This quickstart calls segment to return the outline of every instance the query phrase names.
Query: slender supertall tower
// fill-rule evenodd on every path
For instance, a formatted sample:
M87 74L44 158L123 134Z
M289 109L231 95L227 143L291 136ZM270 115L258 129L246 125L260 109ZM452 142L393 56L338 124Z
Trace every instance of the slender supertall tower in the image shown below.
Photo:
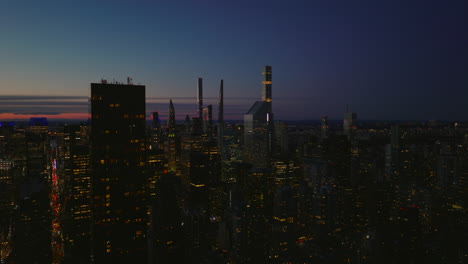
M212 110L212 106L211 104L207 106L208 112L208 124L210 128L213 124L213 117Z
M321 123L321 138L322 140L327 138L328 136L328 131L329 127L328 122L328 117L326 116L322 116Z
M176 144L175 131L176 133L175 124L175 111L174 106L172 100L170 100L169 110L168 129L168 149L167 147L168 155L168 163L169 169L172 173L176 171Z
M271 115L272 113L272 67L270 66L264 66L263 77L262 85L263 83L262 92L262 100L266 102L267 104L267 112ZM272 119L272 115L271 117L270 115L269 119Z
M188 114L187 114L184 121L185 132L188 133L190 133L190 118Z
M256 167L263 168L267 168L269 165L272 151L274 126L273 122L272 101L272 66L264 66L262 86L262 100L256 102L244 116L244 139L246 160L251 163Z
M161 125L158 112L153 112L152 115L153 119L152 126L152 138L151 143L153 148L156 149L160 147L161 142Z
M198 106L198 110L199 118L202 119L203 117L203 80L202 78L198 78L197 95Z
M221 80L219 93L218 104L218 144L220 151L221 151L223 143L224 129L224 100L223 95L224 97L223 90L223 80Z
M207 107L203 108L203 132L211 137L212 133L212 105L208 105Z
M274 131L273 115L272 108L272 67L267 65L268 66L264 66L263 76L263 80L262 82L263 86L262 91L262 100L265 101L267 111L266 116L267 127L268 133L268 155L271 155L272 150L274 143L273 135Z
M173 104L172 99L170 99L169 110L169 114L168 121L167 125L169 129L170 130L175 128L175 112Z

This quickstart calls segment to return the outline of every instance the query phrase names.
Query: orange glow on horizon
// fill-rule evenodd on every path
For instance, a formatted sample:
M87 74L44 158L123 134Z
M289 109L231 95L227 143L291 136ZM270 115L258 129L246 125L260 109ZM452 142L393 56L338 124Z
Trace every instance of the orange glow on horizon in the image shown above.
M5 113L1 113L0 116L0 120L13 120L28 119L32 117L45 117L48 119L79 119L86 120L90 118L90 114L86 113L63 113L55 115L30 114L23 114Z

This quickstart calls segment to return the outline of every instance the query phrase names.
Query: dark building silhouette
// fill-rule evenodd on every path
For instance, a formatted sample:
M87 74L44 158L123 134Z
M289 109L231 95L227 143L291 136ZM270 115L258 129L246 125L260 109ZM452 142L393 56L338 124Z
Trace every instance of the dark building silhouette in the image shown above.
M168 161L169 169L171 172L175 172L177 167L177 158L176 137L175 116L175 109L172 100L170 100L169 111L169 115L167 131L168 140L167 141L167 149Z
M153 149L157 149L161 148L161 140L162 134L161 121L159 118L159 113L157 112L153 112L152 115L152 138L151 142L152 146Z
M256 102L244 116L244 140L246 161L251 163L257 167L268 167L271 154L273 132L274 128L273 123L272 100L272 70L271 66L265 66L263 71L262 92L262 100Z
M221 80L219 93L218 104L218 113L217 136L220 153L222 153L222 149L224 133L224 85L223 80Z
M98 83L91 83L91 174L93 186L93 230L93 259L95 263L145 263L147 259L147 241L146 237L148 221L147 210L147 178L145 174L146 159L145 148L145 86Z
M203 80L202 78L198 78L197 94L198 110L198 117L201 119L203 119Z
M346 136L351 136L353 132L356 128L356 124L357 114L353 112L346 112L344 115L343 126L343 130Z
M87 130L86 126L71 125L64 127L64 139L62 145L62 153L64 154L59 156L58 163L63 166L64 170L59 175L64 179L65 185L60 194L65 207L63 212L62 225L62 231L64 239L64 249L67 259L63 262L70 263L88 263L91 252L91 203L91 186L90 167L89 142L86 134Z
M48 126L47 119L43 118L31 118L30 125L27 129L25 138L26 148L26 173L19 175L18 184L18 210L15 227L15 236L14 241L15 247L13 253L15 261L19 263L49 263L52 261L51 240L51 223L50 188L48 182L49 170L48 172L49 158L49 147Z
M321 138L322 140L327 138L328 136L329 125L328 122L328 117L326 116L322 116L321 123Z

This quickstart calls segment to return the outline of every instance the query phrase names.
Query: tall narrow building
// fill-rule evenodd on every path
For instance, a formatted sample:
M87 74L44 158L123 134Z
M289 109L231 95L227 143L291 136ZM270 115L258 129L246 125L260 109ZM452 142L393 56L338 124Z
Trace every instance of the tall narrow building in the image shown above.
M268 123L272 123L273 119L272 112L272 67L270 66L266 66L265 65L263 73L262 71L263 78L262 85L263 85L262 90L262 101L266 102L267 110L267 121Z
M19 190L17 204L15 224L15 231L13 243L14 247L13 254L17 263L52 263L51 238L51 229L52 225L51 210L51 190L49 182L50 176L48 169L50 158L50 138L48 134L48 123L46 118L31 118L24 138L26 162L25 171L15 180Z
M217 136L219 149L222 154L222 149L224 133L224 93L223 88L224 90L223 84L223 80L221 80L219 93L218 104L218 115Z
M63 155L58 155L57 164L63 164L64 170L56 174L62 178L64 185L55 185L57 188L62 187L63 189L59 191L59 196L67 200L64 204L62 214L66 216L61 220L61 233L55 232L57 236L65 238L63 247L65 256L64 263L70 262L79 263L86 263L90 261L90 256L91 250L89 241L91 237L92 196L90 172L90 151L87 136L82 133L87 130L87 126L67 125L64 128L63 140L57 149L63 148ZM60 241L57 237L53 237L56 241ZM55 186L52 190L57 193Z
M207 107L203 108L203 133L211 137L213 121L212 120L212 105L208 105Z
M269 166L272 148L273 133L274 127L273 123L272 100L272 66L265 66L263 71L262 92L262 100L256 102L244 116L244 140L246 160L254 165L254 167L258 167L265 168Z
M321 123L321 138L322 140L327 138L328 136L328 131L329 127L328 120L328 116L322 116Z
M208 112L208 123L210 127L210 129L213 125L213 114L212 110L213 112L212 108L213 109L211 104L207 106Z
M170 99L169 110L168 122L167 123L168 129L175 129L175 109L173 104L172 99Z
M145 174L146 159L145 152L145 135L146 129L145 110L145 86L139 85L108 84L104 81L101 83L91 83L91 171L93 198L92 213L93 217L92 232L92 263L147 263L147 229L148 223L147 196L147 178Z
M353 112L347 112L344 114L343 127L344 134L350 137L353 133L353 132L356 128L356 126L357 114Z
M153 112L152 115L153 122L152 123L152 138L151 142L153 150L154 149L159 149L161 144L161 123L159 117L159 113L157 112Z
M198 116L202 121L203 117L203 80L202 78L198 78L197 94L198 110Z
M168 130L167 152L168 158L168 162L169 170L172 172L176 172L176 165L177 161L176 152L176 137L175 116L175 109L171 98L169 108Z

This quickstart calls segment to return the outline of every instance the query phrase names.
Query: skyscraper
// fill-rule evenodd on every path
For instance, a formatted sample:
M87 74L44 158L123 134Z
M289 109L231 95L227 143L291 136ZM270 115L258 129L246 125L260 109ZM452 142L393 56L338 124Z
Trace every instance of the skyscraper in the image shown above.
M93 218L92 259L93 263L145 263L147 259L147 241L146 236L148 223L146 194L147 179L145 172L146 160L145 147L145 86L136 85L110 84L102 83L91 83L91 172L93 196L92 214Z
M198 78L197 94L198 110L198 117L201 119L203 119L203 80L202 78Z
M222 153L222 149L224 132L224 101L223 80L221 80L219 93L218 104L218 119L217 132L218 144L220 152Z
M353 112L347 112L344 114L343 129L345 135L351 136L352 132L356 127L356 124L357 114Z
M206 134L211 137L213 121L212 120L212 105L208 105L207 107L203 108L203 133Z
M67 201L63 212L66 216L62 222L62 227L61 232L64 238L64 253L67 258L64 262L84 263L89 262L90 253L91 225L92 206L91 182L89 162L90 162L89 143L86 136L82 137L82 131L88 128L85 126L80 126L68 125L64 127L64 133L62 146L64 155L58 155L57 164L63 164L64 169L63 173L58 173L65 183L60 193ZM56 234L55 240L61 241L56 238L60 234Z
M25 135L26 173L17 178L18 187L19 193L17 215L15 226L15 234L14 243L15 245L14 254L18 263L49 263L52 261L51 242L51 228L52 224L51 213L51 206L49 178L50 176L48 169L50 157L50 138L48 134L48 123L46 118L31 118Z
M262 92L262 100L256 102L244 116L244 140L246 156L247 161L258 167L266 167L268 166L271 153L273 132L274 128L273 123L272 100L272 66L265 66L263 71Z
M168 143L167 149L168 155L168 160L169 170L173 172L177 171L176 170L176 161L177 163L176 154L176 138L175 117L175 109L172 100L170 100L169 110L168 129L168 139L167 143Z
M207 106L208 112L208 123L210 127L211 128L213 124L213 113L212 106L211 104Z
M271 120L267 120L267 122L271 122L273 121L272 114L272 67L270 66L266 66L265 65L264 70L262 73L263 77L263 80L262 85L263 83L262 92L262 101L266 102L267 108L267 112L269 113L270 117Z
M328 128L329 130L328 117L326 116L322 116L321 123L321 138L322 140L327 138L328 136Z
M159 113L157 112L153 112L152 115L153 120L152 125L152 138L151 142L152 146L153 149L157 149L161 147L161 123L159 117Z
M170 99L169 110L168 124L167 122L168 129L175 129L175 111L174 106L172 100L173 99Z

